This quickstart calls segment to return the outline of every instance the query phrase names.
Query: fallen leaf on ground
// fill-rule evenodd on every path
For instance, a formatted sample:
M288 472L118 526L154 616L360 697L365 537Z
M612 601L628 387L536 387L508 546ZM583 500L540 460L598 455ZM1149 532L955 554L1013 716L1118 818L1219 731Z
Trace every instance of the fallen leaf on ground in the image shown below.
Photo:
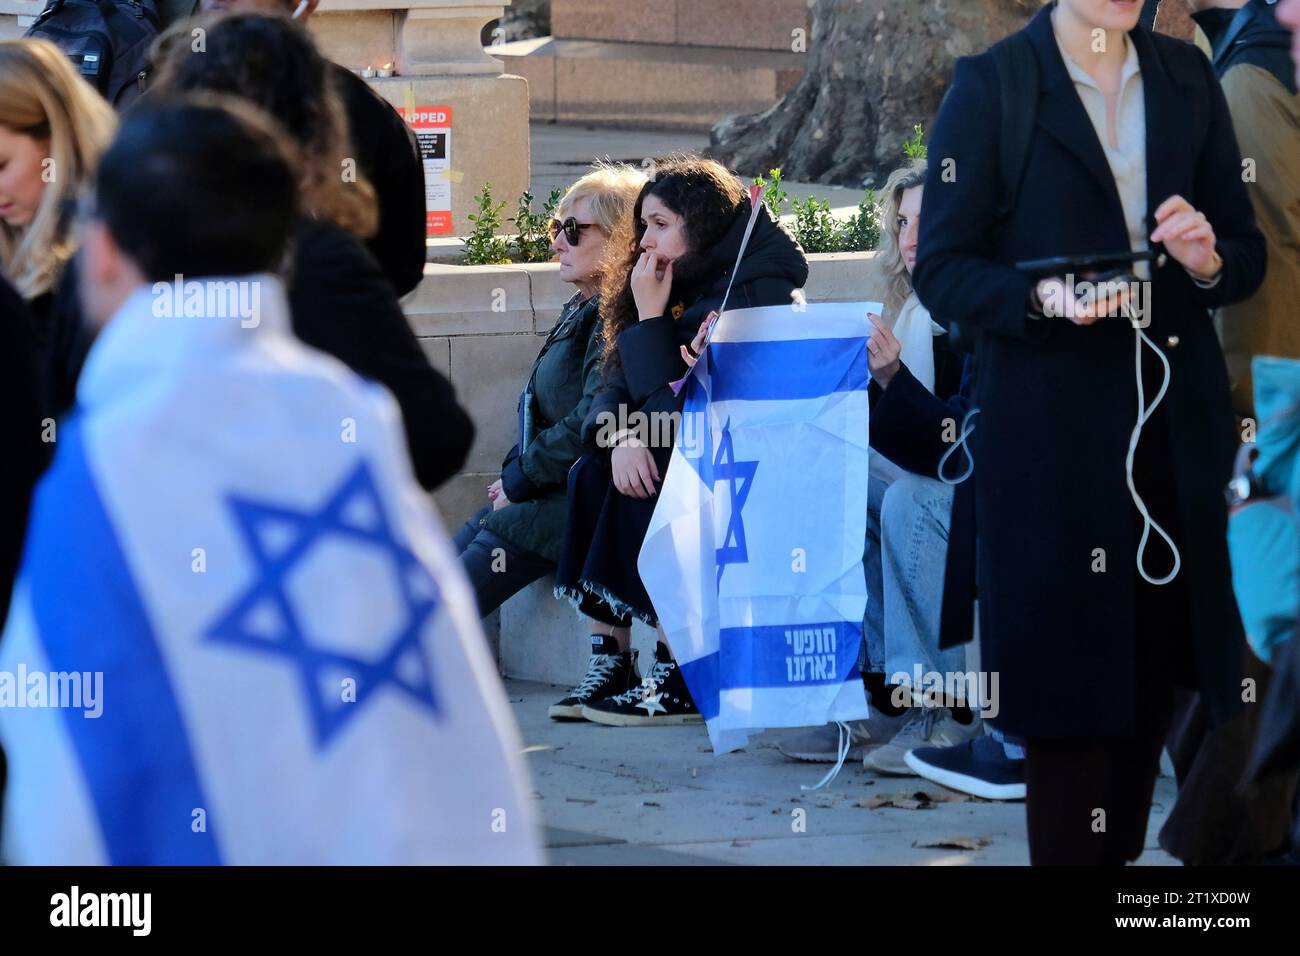
M934 803L951 803L970 802L974 799L969 795L941 788L934 791L918 791L917 798L924 797Z
M991 838L983 837L950 836L930 840L913 842L912 847L917 848L934 848L964 850L977 850L992 844Z
M891 807L903 809L932 809L936 804L956 802L967 802L970 798L965 795L945 790L933 792L918 790L916 791L885 793L862 798L857 804L858 807L873 809L884 807Z
M877 796L864 798L858 802L857 806L862 808L873 809L888 807L904 809L930 809L935 805L927 802L924 803L907 798L899 794L891 794L889 795Z

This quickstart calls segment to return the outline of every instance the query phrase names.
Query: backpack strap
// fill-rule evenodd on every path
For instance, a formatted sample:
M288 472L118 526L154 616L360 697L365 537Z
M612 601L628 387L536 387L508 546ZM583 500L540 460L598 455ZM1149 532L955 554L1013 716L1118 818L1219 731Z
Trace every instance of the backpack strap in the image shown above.
M997 71L1000 105L1000 125L998 133L998 179L995 218L1000 225L1006 222L1015 208L1032 138L1040 81L1039 67L1032 43L1022 30L993 45L990 50ZM959 352L974 354L975 338L967 334L958 323L948 321L950 347Z
M1027 35L1023 31L1015 33L991 49L998 76L1001 118L998 143L999 181L997 217L1004 221L1015 208L1032 137L1039 86L1039 69L1035 52Z
M28 29L28 32L41 24L60 11L64 5L65 0L50 0L42 11L41 11Z

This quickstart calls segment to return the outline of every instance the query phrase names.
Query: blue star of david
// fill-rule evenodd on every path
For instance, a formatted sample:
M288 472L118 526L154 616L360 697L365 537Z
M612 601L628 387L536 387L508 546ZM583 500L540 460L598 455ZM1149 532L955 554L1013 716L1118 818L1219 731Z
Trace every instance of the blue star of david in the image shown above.
M718 587L726 565L734 563L748 563L748 555L742 513L758 466L758 461L736 461L730 427L729 417L724 426L712 469L712 483L715 487L719 482L726 481L729 487L730 501L730 513L722 547L716 549L717 581Z
M389 686L437 716L439 709L430 666L420 635L438 605L440 594L436 584L413 554L392 535L368 465L363 460L317 510L299 510L230 495L226 498L255 567L254 579L204 636L210 641L285 658L297 667L315 729L317 747L323 747L382 689ZM390 563L401 595L402 625L378 660L370 660L312 645L286 590L286 576L317 544L332 537L382 551ZM342 702L340 682L326 683L335 674L356 680L356 701Z
M709 397L707 389L702 385L697 376L692 375L687 378L684 391L682 422L693 419L702 423L702 427L698 442L694 443L698 453L693 455L690 448L679 446L683 456L704 483L712 488L714 482L712 472L712 461L707 452L712 448L712 433L709 414L707 408Z

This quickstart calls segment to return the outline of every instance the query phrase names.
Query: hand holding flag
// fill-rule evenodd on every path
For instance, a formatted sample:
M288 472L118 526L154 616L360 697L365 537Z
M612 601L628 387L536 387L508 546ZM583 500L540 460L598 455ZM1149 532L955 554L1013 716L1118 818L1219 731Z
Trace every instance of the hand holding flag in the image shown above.
M718 316L718 312L711 311L699 328L691 344L680 346L682 358L690 368L694 368L707 342L712 327Z

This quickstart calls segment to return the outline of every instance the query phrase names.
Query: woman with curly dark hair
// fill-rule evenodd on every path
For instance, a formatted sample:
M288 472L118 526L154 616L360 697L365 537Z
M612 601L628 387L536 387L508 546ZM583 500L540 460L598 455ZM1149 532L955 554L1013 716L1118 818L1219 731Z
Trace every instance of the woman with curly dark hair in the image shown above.
M565 538L557 573L556 594L569 598L591 623L592 656L585 679L549 712L552 717L588 720L614 726L697 722L701 719L660 629L653 666L642 683L629 643L632 617L657 627L657 616L637 572L637 557L655 505L657 488L666 472L682 404L670 385L685 375L691 346L702 324L724 301L735 309L788 304L809 273L802 250L784 229L761 209L742 259L738 259L752 209L741 182L714 160L677 156L658 161L629 218L611 239L600 308L605 345L604 386L593 402L582 432L589 451L571 470Z

